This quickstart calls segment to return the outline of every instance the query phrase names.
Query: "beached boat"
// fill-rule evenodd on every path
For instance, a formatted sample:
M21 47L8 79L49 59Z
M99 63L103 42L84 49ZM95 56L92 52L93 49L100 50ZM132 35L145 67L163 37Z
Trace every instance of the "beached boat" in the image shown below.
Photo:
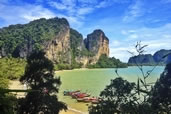
M74 99L75 99L79 102L90 103L97 104L99 101L99 99L95 97L90 97L90 94L86 93L83 93L78 90L76 91L64 91L64 95L66 96L70 96Z
M74 98L80 98L89 97L90 95L91 94L83 93L76 93L78 94L74 94L73 97Z
M77 98L78 103L79 102L90 103L97 104L99 102L98 98L94 97L85 97L83 98Z
M63 92L64 96L73 96L71 95L79 92L81 91L79 90L73 91L69 91L67 90Z

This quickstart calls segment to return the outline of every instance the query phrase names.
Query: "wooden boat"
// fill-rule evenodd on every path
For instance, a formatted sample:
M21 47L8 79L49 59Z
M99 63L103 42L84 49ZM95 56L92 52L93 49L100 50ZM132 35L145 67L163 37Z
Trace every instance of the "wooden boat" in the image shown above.
M79 102L90 103L97 104L99 102L98 98L92 97L85 97L83 98L77 98L78 103Z
M64 96L72 96L72 94L79 92L80 92L80 90L72 91L67 91L67 90L63 92Z
M80 98L89 97L90 95L90 94L79 92L73 92L69 94L71 95L70 96L73 98Z
M82 98L77 98L77 102L84 102L84 99Z
M99 101L97 98L96 100L92 100L91 102L92 104L96 104L100 102Z

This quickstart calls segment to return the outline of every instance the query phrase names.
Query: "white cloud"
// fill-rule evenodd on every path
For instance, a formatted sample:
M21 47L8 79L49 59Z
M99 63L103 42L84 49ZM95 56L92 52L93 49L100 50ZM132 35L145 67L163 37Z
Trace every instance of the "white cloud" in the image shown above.
M56 8L58 10L65 10L67 13L67 15L72 16L70 15L77 17L91 13L94 9L92 6L91 2L84 2L81 0L77 2L79 2L83 5L75 5L77 4L76 0L62 0L61 2L57 1L59 2L55 1L49 1L48 4L52 7Z
M111 40L110 47L115 47L120 46L121 43L117 40L113 40L112 42Z
M96 8L104 8L108 6L109 6L109 2L107 1L104 1L100 2L97 6L96 4Z
M114 3L118 3L123 4L129 2L129 0L104 0L100 2L94 7L99 8L104 8L110 6ZM92 1L93 1L94 0L92 0Z
M145 12L143 8L143 2L139 0L136 0L136 2L134 4L130 5L123 18L124 23L125 22L129 22L132 21L138 17L142 16L144 13Z
M148 53L154 54L155 52L161 49L171 49L171 45L170 47L171 41L171 36L170 38L164 39L161 38L161 39L152 40L146 41L141 42L144 44L147 44L148 46L146 50L148 50Z
M132 34L128 36L127 40L134 40L138 38L139 36L136 34Z
M92 13L95 9L92 4L94 4L97 2L85 1L81 0L75 1L77 0L62 0L60 1L50 1L48 2L49 6L54 7L52 8L56 8L57 12L60 11L65 11L65 13L60 13L57 15L63 17L67 18L71 25L73 27L77 29L78 29L83 25L84 21L86 15ZM78 1L79 3L81 5L77 5Z
M119 59L124 62L128 62L128 60L132 55L127 52L129 51L133 51L133 47L129 46L125 47L120 47L110 48L110 57L114 57L113 56L118 59Z
M67 8L67 6L61 3L53 2L49 2L49 5L56 8L57 9L62 10L66 10Z
M132 33L136 33L136 30L130 30L127 32Z
M27 20L30 21L41 18L45 18L48 19L56 16L55 15L53 12L52 12L46 9L41 6L29 6L33 8L26 13L25 14L21 14L22 17Z
M128 32L124 30L121 30L121 34L126 35L128 34Z
M84 7L86 8L82 8L78 9L78 15L84 15L92 12L94 9L89 7Z
M84 22L80 21L81 17L72 16L68 16L63 14L57 13L55 13L48 9L43 7L44 6L39 5L35 5L25 4L21 6L17 5L11 5L0 3L0 19L1 19L5 21L1 27L10 25L11 24L23 24L27 23L36 19L43 18L47 18L45 19L56 17L63 17L67 19L71 25L72 27L77 28L81 27L84 24L82 23Z
M135 34L136 32L136 30L132 30L134 29L130 30L121 30L121 34L124 35Z
M56 8L57 11L65 11L64 14L60 14L62 15L66 15L64 16L67 17L78 18L75 20L79 21L77 20L81 21L77 23L82 23L83 25L84 21L84 20L87 14L93 13L96 9L103 8L105 8L112 5L114 3L124 3L129 0L123 0L123 2L122 2L119 0L102 0L104 1L96 0L57 0L59 1L52 0L48 0L48 3L50 7ZM79 27L76 27L78 30L80 26L77 26ZM71 25L73 25L72 22Z
M41 18L50 18L55 17L55 14L49 10L39 5L32 5L26 4L23 6L16 6L10 5L12 6L1 4L0 5L0 18L4 20L5 22L4 26L11 24L16 24L20 23L20 24L29 22L30 21Z

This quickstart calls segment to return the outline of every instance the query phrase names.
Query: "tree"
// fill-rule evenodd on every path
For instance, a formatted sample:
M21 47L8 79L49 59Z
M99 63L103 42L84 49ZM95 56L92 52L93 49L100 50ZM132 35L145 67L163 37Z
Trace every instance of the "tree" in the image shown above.
M16 110L15 110L17 106L17 99L14 95L7 93L2 93L1 90L3 88L0 88L0 114L14 114Z
M34 91L27 93L26 97L22 99L19 100L19 108L18 113L21 114L25 113L28 114L34 114L42 112L45 114L55 114L59 113L60 110L64 109L66 110L67 108L65 104L65 103L58 101L58 99L56 95L58 92L59 87L61 83L60 78L54 78L54 68L53 64L50 60L45 57L45 53L42 51L38 51L40 52L33 52L27 59L27 65L25 69L25 73L20 79L21 82L23 83L27 83L29 87L36 91Z
M159 80L156 83L153 88L151 92L151 96L150 101L152 103L152 107L155 111L157 113L165 113L170 114L171 112L171 63L167 65L164 71L161 75Z
M106 114L123 113L128 113L135 114L135 109L136 105L134 101L135 98L133 96L133 91L135 87L135 83L130 83L126 80L124 80L120 77L113 80L111 80L111 84L107 86L106 87L101 93L100 95L101 99L99 103L96 105L95 106L93 105L90 106L89 109L90 114Z

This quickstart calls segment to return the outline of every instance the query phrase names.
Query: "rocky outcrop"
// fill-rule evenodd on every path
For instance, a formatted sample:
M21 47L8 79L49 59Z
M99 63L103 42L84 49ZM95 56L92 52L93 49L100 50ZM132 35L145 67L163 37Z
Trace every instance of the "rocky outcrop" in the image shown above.
M64 26L66 27L61 28L60 32L51 40L49 41L45 44L45 48L46 56L51 60L56 63L64 63L71 64L71 57L70 42L70 30L69 26Z
M155 62L152 55L150 54L144 54L146 55L141 55L132 57L128 60L128 64L131 65L137 65L135 64L141 65L139 64L146 65L154 65L155 63Z
M93 56L90 57L89 60L90 58L89 63L92 64L93 64L97 62L101 55L104 55L109 56L109 39L107 38L102 30L98 29L99 30L94 30L93 33L87 35L87 37L84 41L86 47L90 53L92 53Z
M131 65L141 64L144 65L165 65L169 63L171 63L171 50L167 50L161 49L163 50L160 50L155 53L154 53L153 57L151 54L146 54L132 57L128 60L128 64Z
M77 55L75 54L79 51L81 51L85 49L85 47L82 34L75 30L71 28L70 29L70 46L73 51L74 54Z
M161 49L163 50L160 50L155 53L154 53L153 57L155 62L161 64L167 64L171 62L171 50L167 50Z

